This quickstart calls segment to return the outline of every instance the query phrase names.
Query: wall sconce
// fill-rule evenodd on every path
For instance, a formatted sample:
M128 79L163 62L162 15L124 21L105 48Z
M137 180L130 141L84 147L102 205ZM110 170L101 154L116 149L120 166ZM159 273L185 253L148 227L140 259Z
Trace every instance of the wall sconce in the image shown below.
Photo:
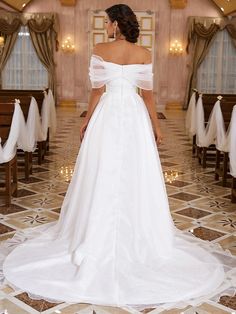
M171 45L169 50L171 54L176 55L181 55L183 52L183 48L181 43L177 40L175 40Z
M71 53L74 52L75 48L74 44L72 44L71 37L67 37L67 39L62 43L62 47L61 45L63 51L67 53Z
M2 54L4 46L4 35L3 37L0 33L0 56Z
M4 38L1 34L0 36L0 48L3 48L4 46Z

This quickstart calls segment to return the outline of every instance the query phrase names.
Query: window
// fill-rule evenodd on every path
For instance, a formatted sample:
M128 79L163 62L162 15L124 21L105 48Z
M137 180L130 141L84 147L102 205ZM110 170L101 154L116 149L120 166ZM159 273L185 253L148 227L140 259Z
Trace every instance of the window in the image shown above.
M44 66L39 59L33 46L29 32L27 26L22 26L19 31L18 36L10 56L3 70L2 77L2 89L43 89L48 86L48 74L47 70Z
M205 58L201 64L198 70L197 75L197 88L200 92L205 93L215 93L236 94L236 49L232 42L232 40L226 29L218 32Z

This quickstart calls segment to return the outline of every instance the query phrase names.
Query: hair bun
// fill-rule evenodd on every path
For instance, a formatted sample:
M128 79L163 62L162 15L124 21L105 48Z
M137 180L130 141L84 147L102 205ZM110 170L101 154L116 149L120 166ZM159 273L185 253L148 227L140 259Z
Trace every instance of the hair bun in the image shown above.
M140 32L139 28L139 24L137 20L137 18L135 14L130 7L124 4L118 4L112 6L105 10L109 17L112 22L117 21L120 31L125 37L127 41L134 43L136 43L139 36L139 32Z

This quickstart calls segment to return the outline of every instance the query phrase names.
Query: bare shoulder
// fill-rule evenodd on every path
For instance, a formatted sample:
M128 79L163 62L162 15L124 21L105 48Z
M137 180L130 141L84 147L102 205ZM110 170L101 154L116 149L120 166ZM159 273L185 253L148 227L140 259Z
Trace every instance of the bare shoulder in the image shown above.
M144 63L146 64L147 62L147 64L152 62L152 56L150 50L147 49L147 48L140 46L139 45L140 52L142 56L143 62Z
M93 50L93 54L96 54L100 56L100 55L102 56L107 49L110 43L109 42L107 43L99 43L94 46Z

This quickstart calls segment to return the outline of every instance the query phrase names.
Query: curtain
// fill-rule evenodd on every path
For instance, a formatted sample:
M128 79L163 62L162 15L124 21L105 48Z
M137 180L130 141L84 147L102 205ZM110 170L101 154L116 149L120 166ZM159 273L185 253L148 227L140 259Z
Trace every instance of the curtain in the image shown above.
M17 38L18 31L20 27L21 23L19 19L17 18L13 19L13 20L10 24L6 19L0 18L0 26L1 34L3 35L4 39L4 45L0 52L0 88L2 88L2 71L10 55L14 45Z
M192 90L192 89L196 87L197 79L197 71L199 67L204 59L219 29L219 25L212 23L207 29L203 24L199 23L195 23L194 26L194 34L192 38L192 50L193 58L192 63L190 69L189 77L187 87L187 104L191 96ZM187 106L184 107L187 108ZM187 48L188 50L188 45Z
M197 82L197 71L213 43L217 33L225 28L226 28L231 37L233 44L236 45L236 18L221 18L195 17L189 17L188 22L188 43L186 49L190 56L189 76L187 82L187 87L183 110L187 108L192 93L192 89L196 88Z
M34 19L30 19L28 22L28 26L32 41L33 44L39 58L44 65L48 71L49 77L49 88L53 91L54 97L56 90L56 78L55 67L54 56L53 35L54 37L53 30L53 21L46 18L39 23Z
M10 12L0 9L0 28L2 32L6 38L4 48L0 56L0 73L2 73L2 70L10 54L16 40L20 25L27 25L29 29L33 45L39 58L48 71L49 73L49 85L48 87L52 89L55 99L56 95L56 77L55 73L54 52L58 50L58 43L57 36L59 28L58 18L57 14L53 13L26 13ZM0 79L0 89L1 87L1 77ZM6 33L3 33L5 29Z
M229 20L231 21L225 24L225 28L226 28L228 32L231 37L233 43L236 49L236 18L232 19L234 20Z
M221 93L236 94L236 45L233 44L233 40L230 40L229 35L226 31L222 31L223 35L223 43L222 72L222 76L221 83L222 81L221 89Z
M48 87L48 71L39 59L33 46L27 26L21 26L17 39L13 48L10 56L3 70L2 75L2 89L15 89L42 90Z
M236 94L236 48L233 43L226 29L218 32L213 43L208 52L204 60L201 64L197 71L197 90L202 93L232 94Z

